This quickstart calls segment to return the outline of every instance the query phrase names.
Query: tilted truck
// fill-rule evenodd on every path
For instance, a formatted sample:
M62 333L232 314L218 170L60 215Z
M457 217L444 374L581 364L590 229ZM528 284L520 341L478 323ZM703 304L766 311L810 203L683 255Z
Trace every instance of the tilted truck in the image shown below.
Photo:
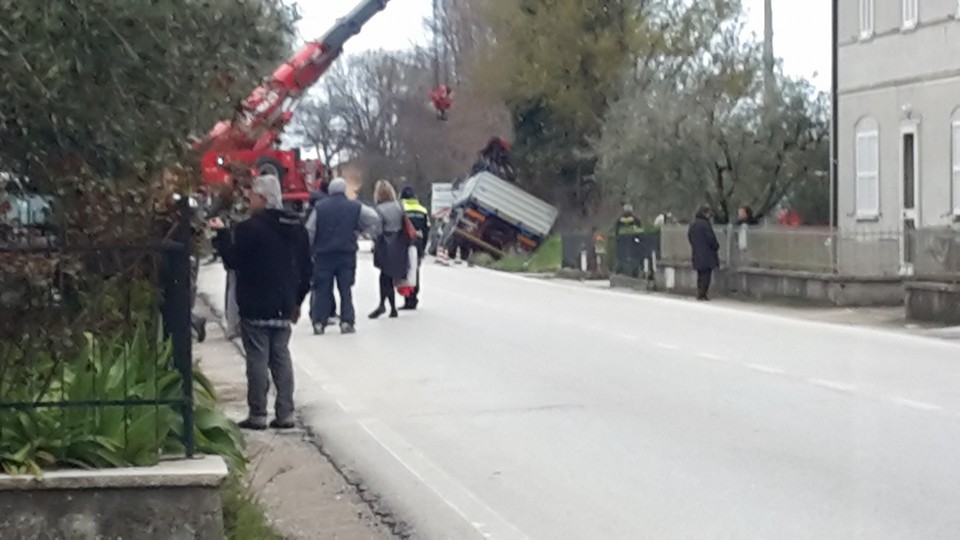
M469 247L471 251L480 250L498 258L508 253L531 253L546 240L558 217L557 208L524 191L514 183L506 181L486 170L469 177L456 191L450 213L450 218L443 232L442 244L449 249L456 243Z

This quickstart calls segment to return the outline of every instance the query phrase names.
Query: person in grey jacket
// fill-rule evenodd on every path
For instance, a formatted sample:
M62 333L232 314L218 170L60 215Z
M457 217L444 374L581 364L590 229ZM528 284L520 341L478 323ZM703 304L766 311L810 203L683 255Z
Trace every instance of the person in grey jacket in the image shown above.
M374 264L380 271L379 281L380 297L379 305L370 315L370 319L377 319L386 313L386 303L390 305L390 318L398 317L394 288L395 282L406 278L409 262L407 251L409 244L403 236L404 222L404 211L397 198L395 188L387 180L379 180L374 187L374 200L376 204L376 210L382 221L381 234L375 238Z
M343 334L355 334L356 319L352 296L352 288L355 283L359 232L363 231L375 237L380 234L380 218L375 210L347 197L347 183L342 177L332 180L329 189L329 196L321 200L316 204L305 225L313 254L314 266L311 299L311 317L315 334L323 335L333 312L332 293L335 282L340 295L340 329Z

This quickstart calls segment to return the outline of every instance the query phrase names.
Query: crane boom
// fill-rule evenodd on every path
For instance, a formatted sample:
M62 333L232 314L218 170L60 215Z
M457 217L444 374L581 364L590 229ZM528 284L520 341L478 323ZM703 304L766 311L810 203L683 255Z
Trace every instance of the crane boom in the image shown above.
M327 71L341 53L344 44L361 30L365 23L385 8L389 0L364 0L348 14L339 20L319 39L305 44L239 103L234 118L219 121L204 138L196 143L195 148L204 154L202 160L204 179L206 183L224 183L230 180L223 166L225 162L250 162L251 167L261 157L273 149L281 132L292 117L292 107ZM284 181L285 187L291 185L290 178ZM275 159L280 162L292 160Z

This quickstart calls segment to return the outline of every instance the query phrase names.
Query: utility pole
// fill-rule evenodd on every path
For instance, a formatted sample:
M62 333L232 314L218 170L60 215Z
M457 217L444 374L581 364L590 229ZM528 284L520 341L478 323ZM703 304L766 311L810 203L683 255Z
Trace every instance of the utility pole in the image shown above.
M773 0L764 0L764 43L763 47L764 75L764 86L767 111L772 113L776 92L775 83L775 61L773 39L773 21L772 4Z

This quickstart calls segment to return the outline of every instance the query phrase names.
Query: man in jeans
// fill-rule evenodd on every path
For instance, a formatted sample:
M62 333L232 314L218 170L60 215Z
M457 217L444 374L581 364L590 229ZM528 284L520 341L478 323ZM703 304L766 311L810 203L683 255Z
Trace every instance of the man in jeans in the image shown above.
M225 231L222 221L214 219L210 227L219 230L214 242L228 269L236 271L236 293L241 322L241 334L246 355L249 417L238 425L245 429L264 430L267 426L267 397L271 375L276 388L275 419L268 425L276 429L294 428L294 379L291 355L288 348L292 325L300 318L300 308L309 290L312 267L306 230L297 216L283 210L280 182L275 176L265 175L256 178L245 193L252 216L236 226L232 236Z
M323 335L333 313L332 294L335 281L340 297L340 329L343 334L355 334L355 311L352 298L352 288L355 282L359 232L364 231L374 237L378 236L381 227L380 218L375 210L347 197L347 183L342 177L332 181L329 187L329 196L316 204L306 223L314 259L314 268L311 316L315 335Z

